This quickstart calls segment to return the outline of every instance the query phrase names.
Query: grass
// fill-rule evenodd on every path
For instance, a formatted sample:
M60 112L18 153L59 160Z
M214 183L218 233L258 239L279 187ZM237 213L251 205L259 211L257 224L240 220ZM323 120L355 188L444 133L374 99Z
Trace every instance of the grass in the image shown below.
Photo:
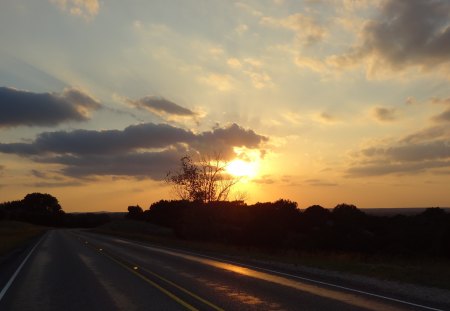
M47 228L39 226L34 225L27 223L15 221L0 221L0 257L23 245L35 237L41 234L47 230Z
M283 262L292 264L329 270L376 278L377 279L416 284L425 286L434 287L450 290L450 260L442 258L432 258L428 257L418 258L414 258L394 257L386 255L369 255L341 252L337 253L330 252L312 253L291 251L286 253L274 256L273 260L281 259Z
M235 245L177 239L170 229L157 226L148 223L129 220L117 220L92 230L96 232L147 242L158 245L163 246L236 257L244 259L259 260L269 262L329 270L363 276L372 277L377 279L401 282L434 287L450 290L450 260L434 258L422 258L418 259L383 256L373 256L344 252L302 252L294 250L276 251L270 251L249 247L239 247Z

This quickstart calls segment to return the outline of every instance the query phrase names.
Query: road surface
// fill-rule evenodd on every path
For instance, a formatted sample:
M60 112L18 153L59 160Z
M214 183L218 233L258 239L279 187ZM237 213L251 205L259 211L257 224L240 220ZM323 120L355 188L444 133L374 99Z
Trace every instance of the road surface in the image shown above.
M26 260L22 259L21 266L11 278L8 284L0 284L0 310L61 310L65 311L74 310L276 310L382 310L388 311L401 310L445 310L440 306L424 305L366 292L304 279L300 276L234 263L184 251L156 247L142 243L75 230L51 230L37 243Z

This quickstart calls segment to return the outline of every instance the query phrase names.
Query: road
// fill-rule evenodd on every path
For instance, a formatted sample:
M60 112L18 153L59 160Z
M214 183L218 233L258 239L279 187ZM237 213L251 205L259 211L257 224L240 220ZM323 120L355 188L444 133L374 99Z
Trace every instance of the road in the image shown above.
M50 230L38 243L20 269L8 286L1 284L0 310L12 310L16 311L29 310L167 310L345 310L443 310L435 306L423 305L419 306L411 302L399 301L371 293L361 292L312 280L306 280L299 276L226 261L188 252L158 247L122 239L75 230Z

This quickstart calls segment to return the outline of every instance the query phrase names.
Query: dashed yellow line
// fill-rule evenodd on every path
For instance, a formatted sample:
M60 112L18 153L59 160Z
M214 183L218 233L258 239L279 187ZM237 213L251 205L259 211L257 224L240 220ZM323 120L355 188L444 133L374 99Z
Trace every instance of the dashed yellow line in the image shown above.
M174 294L138 272L139 269L145 272L150 274L155 277L172 286L187 294L201 302L207 305L213 309L219 311L223 311L225 310L208 301L179 285L163 277L156 273L143 268L138 268L138 266L132 265L132 268L110 255L101 248L97 248L91 243L85 240L84 243L100 252L104 255L140 278L151 285L155 287L162 292L172 299L180 304L189 310L194 311L198 309L178 297ZM82 238L78 237L80 240Z
M103 252L102 254L109 258L130 272L137 276L143 280L156 288L162 292L175 301L183 306L187 309L193 311L198 311L198 309L183 300L164 288L160 286L154 282L121 262L117 260L111 256Z
M157 274L151 271L150 271L143 268L140 269L152 275L169 284L175 287L189 295L194 298L200 301L214 309L218 311L223 311L225 310L204 299L195 294L188 290Z

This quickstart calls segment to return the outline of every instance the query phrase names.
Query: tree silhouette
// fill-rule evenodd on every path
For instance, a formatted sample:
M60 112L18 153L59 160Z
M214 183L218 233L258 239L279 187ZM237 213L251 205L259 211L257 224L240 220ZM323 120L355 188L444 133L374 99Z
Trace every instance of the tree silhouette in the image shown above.
M204 203L222 201L227 200L232 188L239 180L239 178L233 177L225 171L228 163L221 158L220 153L213 156L202 157L199 161L195 162L190 156L185 156L180 159L181 168L175 172L168 172L166 181L171 184L176 195L182 200L204 202Z
M26 195L22 202L25 209L36 213L49 214L57 214L62 211L61 207L56 197L49 194L36 193L32 193Z
M143 220L144 216L144 213L142 208L138 205L134 206L128 206L128 213L126 216L127 218L132 219L139 220Z

